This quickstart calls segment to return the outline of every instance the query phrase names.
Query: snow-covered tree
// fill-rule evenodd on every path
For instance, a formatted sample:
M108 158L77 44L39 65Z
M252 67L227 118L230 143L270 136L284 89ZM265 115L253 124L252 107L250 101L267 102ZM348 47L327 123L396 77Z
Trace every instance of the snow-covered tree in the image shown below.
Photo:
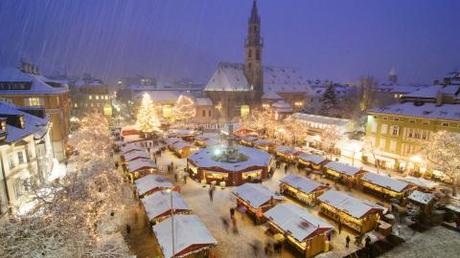
M429 144L425 144L424 153L427 160L433 169L439 170L452 180L453 186L453 195L455 196L457 192L458 178L460 175L460 134L444 131L440 131L434 134Z
M337 100L334 83L330 82L332 83L328 83L321 99L321 108L322 106L321 112L322 114L327 115L336 112L334 111L336 108L337 104Z
M196 108L195 103L191 97L184 95L180 95L174 107L174 115L176 120L187 120L196 116Z
M49 184L42 188L31 187L35 193L38 204L36 209L27 214L4 221L0 225L0 257L125 257L129 256L127 244L118 236L124 228L126 215L135 204L130 190L119 173L114 169L111 157L111 143L107 122L103 116L95 113L89 115L82 120L82 125L78 131L74 133L69 142L79 154L71 157L70 162L74 168L62 179Z
M160 126L160 122L158 118L157 112L149 94L145 93L144 93L141 105L137 114L137 125L142 132L148 134L153 132L157 130Z
M328 152L333 150L336 144L343 136L341 132L335 127L328 127L323 130L321 134L321 140L322 144Z

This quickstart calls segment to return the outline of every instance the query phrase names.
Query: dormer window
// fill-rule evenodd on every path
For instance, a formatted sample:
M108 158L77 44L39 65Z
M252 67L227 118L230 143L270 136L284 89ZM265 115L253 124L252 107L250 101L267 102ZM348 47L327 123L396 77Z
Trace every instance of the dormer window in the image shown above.
M35 97L30 97L25 99L25 104L28 106L42 106L42 102L43 102L41 98Z
M19 122L20 128L24 128L25 127L25 123L24 118L22 115L19 119Z

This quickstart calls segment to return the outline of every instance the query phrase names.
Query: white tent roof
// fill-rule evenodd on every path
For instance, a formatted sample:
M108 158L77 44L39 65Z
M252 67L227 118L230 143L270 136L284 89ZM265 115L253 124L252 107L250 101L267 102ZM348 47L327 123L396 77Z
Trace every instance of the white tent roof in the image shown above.
M123 155L125 160L128 161L129 161L140 158L149 159L150 159L150 157L148 153L144 150L137 150L130 152Z
M326 160L326 158L322 156L310 154L308 153L303 152L299 154L299 159L316 164L320 164L322 162Z
M358 173L362 169L355 167L339 162L335 161L331 161L325 165L326 168L331 169L337 172L345 174L349 176L353 176Z
M143 195L151 190L168 188L172 188L174 187L172 183L167 179L161 176L157 175L150 174L135 180L136 190L138 194L139 195Z
M141 199L143 205L147 214L147 217L151 220L155 219L159 216L166 213L171 211L171 194L172 196L172 205L175 210L190 210L190 209L184 200L178 192L173 191L170 193L162 191L158 191Z
M194 245L216 245L217 241L213 237L205 226L196 215L174 215L174 254L186 255L180 252ZM153 226L152 228L162 250L164 257L168 258L173 257L172 242L172 219L169 218Z
M320 229L333 230L333 226L332 226L321 219L312 215L305 210L298 206L293 204L280 204L265 212L265 216L285 232L289 232L294 238L301 242L312 235L316 231Z
M313 192L324 185L315 181L302 176L301 176L290 174L281 179L280 182L287 184L305 193L309 193Z
M375 173L370 172L365 175L361 178L364 180L379 186L387 188L397 192L400 192L404 190L409 184L405 182L400 181L384 175L380 175Z
M234 189L232 192L234 195L240 198L252 206L252 207L257 208L268 202L272 198L276 200L283 200L285 198L273 192L266 187L260 184L250 183L246 183Z
M150 169L156 169L157 167L155 163L152 160L148 159L141 158L139 159L133 160L128 162L127 167L129 173L132 173L138 171L138 170L147 168Z
M383 207L381 207L376 204L372 203L368 201L361 200L354 197L345 193L332 190L330 190L318 197L319 200L328 204L338 209L346 212L350 215L356 218L361 218L369 212L376 209L383 210Z

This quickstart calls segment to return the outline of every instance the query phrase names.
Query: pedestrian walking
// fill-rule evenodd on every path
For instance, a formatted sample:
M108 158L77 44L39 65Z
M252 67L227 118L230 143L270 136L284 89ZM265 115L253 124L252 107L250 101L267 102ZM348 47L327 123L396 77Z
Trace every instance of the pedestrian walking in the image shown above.
M174 175L175 182L177 183L178 181L178 175L176 172Z
M229 223L227 219L223 217L221 217L221 220L223 225L226 232L228 233L229 227Z
M211 187L208 192L209 193L209 197L211 202L213 201L213 191Z
M130 234L131 230L131 227L128 223L126 226L126 230L127 234Z
M284 168L285 172L285 174L287 174L288 168L288 164L286 164Z
M231 207L230 210L230 215L231 219L233 219L235 214L235 208Z
M346 248L349 248L350 239L349 235L347 235L346 240Z
M188 183L187 182L187 175L184 175L183 178L184 184Z

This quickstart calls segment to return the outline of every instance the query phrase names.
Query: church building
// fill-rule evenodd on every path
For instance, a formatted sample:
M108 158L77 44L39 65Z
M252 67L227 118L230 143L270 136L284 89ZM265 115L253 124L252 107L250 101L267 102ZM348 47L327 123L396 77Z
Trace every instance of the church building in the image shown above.
M249 114L250 110L262 106L263 103L270 105L277 102L286 105L290 105L294 111L300 110L303 106L304 99L310 89L307 80L302 77L295 68L285 67L263 66L263 39L261 36L261 19L258 13L257 4L255 0L253 2L250 18L248 21L248 33L245 42L245 60L244 64L238 63L228 63L222 62L218 64L217 70L212 76L204 89L204 95L210 98L215 106L220 112L222 117L226 119L232 119L235 117L243 117Z

